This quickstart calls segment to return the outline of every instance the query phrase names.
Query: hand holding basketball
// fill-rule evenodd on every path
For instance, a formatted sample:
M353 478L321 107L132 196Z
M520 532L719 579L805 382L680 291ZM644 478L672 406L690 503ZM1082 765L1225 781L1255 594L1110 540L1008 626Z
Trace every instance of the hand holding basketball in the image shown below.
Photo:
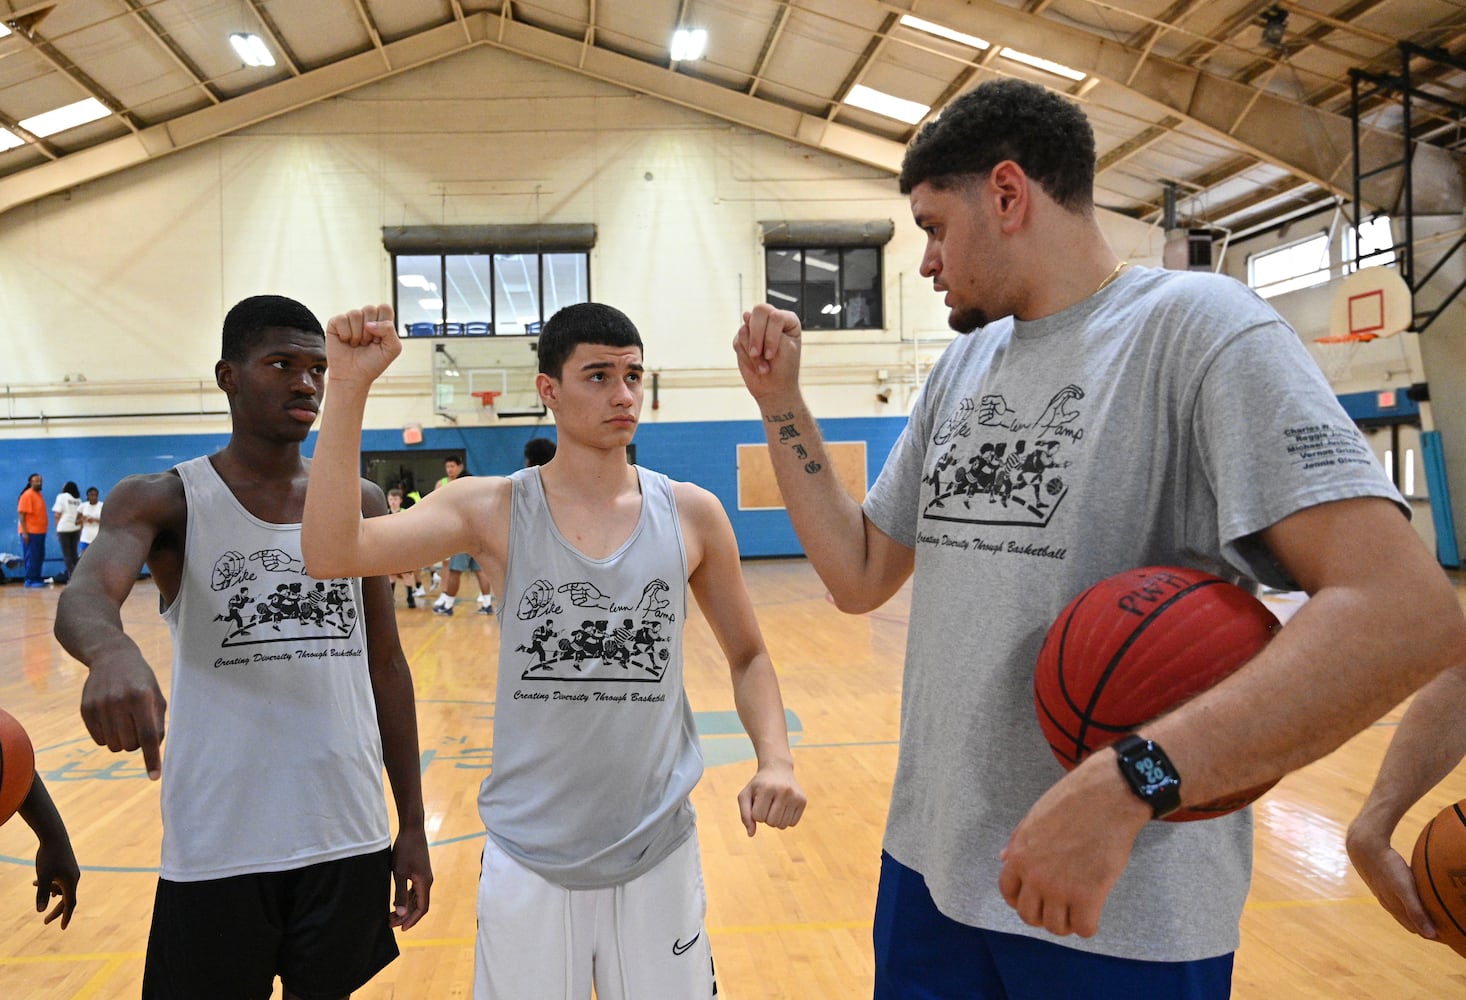
M0 709L0 825L9 820L20 808L29 793L35 774L33 746L26 732L17 719Z
M1346 847L1351 863L1372 893L1388 913L1408 931L1433 938L1432 923L1423 908L1413 874L1407 862L1391 845L1391 835L1398 821L1397 817L1366 809L1349 827L1346 838Z
M1436 939L1466 957L1466 800L1446 807L1427 824L1418 837L1412 856L1411 869L1422 904L1436 931Z

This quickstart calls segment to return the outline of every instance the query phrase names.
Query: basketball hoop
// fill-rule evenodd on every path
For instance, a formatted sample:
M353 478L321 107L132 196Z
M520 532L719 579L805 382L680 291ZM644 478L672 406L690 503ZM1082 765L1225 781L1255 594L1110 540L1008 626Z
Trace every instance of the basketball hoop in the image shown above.
M1320 344L1363 343L1396 335L1410 328L1412 321L1412 296L1408 286L1396 270L1386 267L1371 267L1358 270L1335 283L1330 312L1328 334L1313 339Z
M490 409L494 408L494 400L502 394L502 391L473 391L471 394L479 400L482 407Z
M1365 343L1379 338L1378 334L1367 332L1357 332L1332 336L1325 336L1314 338L1314 343L1323 344Z

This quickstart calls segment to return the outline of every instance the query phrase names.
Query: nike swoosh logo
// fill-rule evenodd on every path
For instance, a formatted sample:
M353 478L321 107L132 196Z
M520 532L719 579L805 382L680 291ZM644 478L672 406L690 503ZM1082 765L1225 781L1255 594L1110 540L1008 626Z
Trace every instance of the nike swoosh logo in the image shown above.
M673 956L680 956L689 950L699 939L701 935L699 931L699 934L695 936L685 944L681 943L680 939L675 939L672 948Z

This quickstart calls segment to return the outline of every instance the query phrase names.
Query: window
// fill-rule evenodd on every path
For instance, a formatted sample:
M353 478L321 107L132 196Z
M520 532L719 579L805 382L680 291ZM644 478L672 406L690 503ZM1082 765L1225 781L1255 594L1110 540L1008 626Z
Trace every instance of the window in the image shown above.
M589 251L594 244L594 226L538 226L403 227L384 230L384 245L393 256L395 305L400 328L406 336L537 335L543 322L564 306L589 301Z
M1345 231L1344 262L1344 273L1348 274L1365 267L1394 265L1397 261L1389 216L1380 215L1362 223L1357 229L1351 227Z
M846 222L760 222L765 252L767 302L798 314L805 330L879 329L884 328L882 248L895 232L891 220Z
M1253 254L1248 257L1248 284L1264 298L1294 290L1323 284L1330 280L1331 272L1328 234L1322 232L1316 236L1282 247Z
M806 247L796 249L766 248L767 293L770 302L795 312L806 329L859 329L884 327L881 294L881 252L875 247L841 248Z

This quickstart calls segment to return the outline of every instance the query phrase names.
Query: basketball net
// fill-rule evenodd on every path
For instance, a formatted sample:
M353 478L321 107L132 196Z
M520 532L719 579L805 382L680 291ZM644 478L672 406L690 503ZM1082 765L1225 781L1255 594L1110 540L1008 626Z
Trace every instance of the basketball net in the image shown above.
M492 423L497 421L498 416L494 407L495 401L502 393L502 391L473 391L472 395L480 400L479 423Z

